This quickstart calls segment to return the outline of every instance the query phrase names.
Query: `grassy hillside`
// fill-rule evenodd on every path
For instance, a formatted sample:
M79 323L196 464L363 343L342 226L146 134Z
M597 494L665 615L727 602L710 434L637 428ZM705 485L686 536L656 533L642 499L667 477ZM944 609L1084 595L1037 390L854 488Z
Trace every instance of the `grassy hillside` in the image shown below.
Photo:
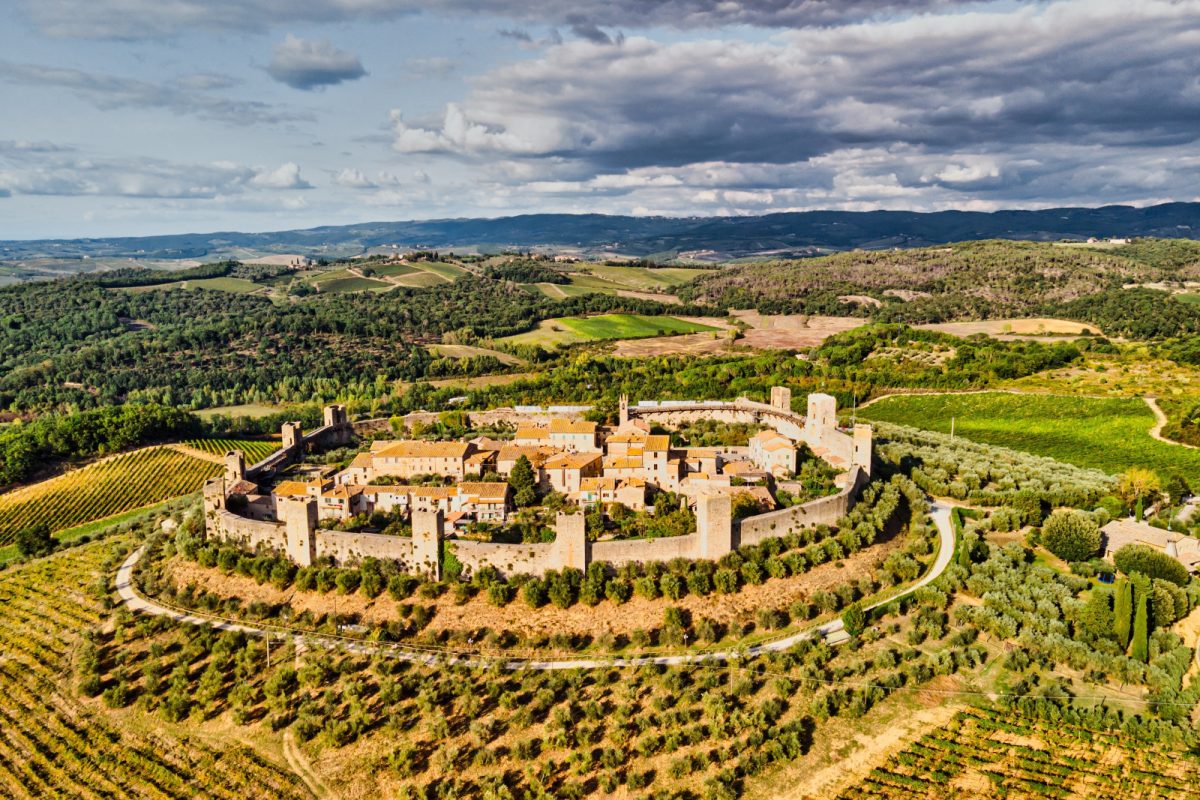
M1148 436L1155 417L1142 400L1135 398L1108 398L1098 399L1053 395L989 393L889 397L858 411L860 417L948 433L953 419L955 434L980 443L999 445L1114 474L1136 465L1151 468L1164 477L1178 471L1192 481L1200 481L1200 451L1159 441Z
M853 294L872 296L885 304L876 314L880 318L920 322L1005 316L1029 316L1047 304L1062 303L1128 283L1159 279L1169 272L1164 268L1119 255L1117 251L1101 251L1028 242L982 241L911 250L856 251L803 261L775 262L726 268L700 277L697 281L680 289L680 297L735 307L751 307L766 312L846 313L847 307L837 297Z

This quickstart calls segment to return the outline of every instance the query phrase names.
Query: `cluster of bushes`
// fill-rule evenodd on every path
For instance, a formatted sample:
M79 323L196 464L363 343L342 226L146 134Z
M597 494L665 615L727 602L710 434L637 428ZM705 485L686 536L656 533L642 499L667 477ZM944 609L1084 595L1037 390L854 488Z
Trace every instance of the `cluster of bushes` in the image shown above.
M1113 479L1099 471L1079 468L1050 459L1031 455L1001 447L980 444L942 434L885 423L876 423L877 456L887 467L907 473L922 490L936 496L951 497L984 506L1008 505L1026 510L1026 523L1038 524L1051 507L1094 507L1113 490Z

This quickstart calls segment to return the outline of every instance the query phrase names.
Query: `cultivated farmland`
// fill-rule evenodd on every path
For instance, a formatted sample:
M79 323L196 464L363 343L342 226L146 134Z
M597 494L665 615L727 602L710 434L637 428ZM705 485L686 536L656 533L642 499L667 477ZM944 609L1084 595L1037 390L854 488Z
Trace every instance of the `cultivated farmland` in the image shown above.
M45 523L54 532L198 490L205 480L220 473L222 469L219 465L163 447L152 447L116 456L48 480L0 495L0 545L11 541L16 532L30 525Z
M186 445L206 453L222 456L226 453L233 450L241 450L245 455L247 464L256 463L279 449L279 443L271 441L251 440L241 440L206 438L186 441Z
M500 341L509 344L539 344L545 346L553 346L600 340L638 338L665 335L717 331L716 327L674 317L627 314L607 314L587 317L568 317L543 321L536 330L506 338Z
M168 733L159 726L153 732L106 717L98 701L82 701L69 684L72 661L79 658L84 635L101 624L103 590L94 588L111 566L107 562L110 545L94 543L0 574L0 592L6 612L0 616L0 781L0 796L11 798L67 797L72 798L240 798L254 796L305 798L310 796L297 776L274 766L235 740L192 739Z
M1200 770L1200 759L1168 744L1140 742L1118 732L1102 732L1060 722L1040 722L1017 713L997 710L971 710L960 713L950 724L926 736L872 771L864 782L840 795L840 799L964 797L989 798L1200 797L1196 777Z
M1200 479L1200 451L1155 440L1148 435L1156 420L1141 398L1090 398L1055 395L989 392L957 394L919 395L886 398L859 410L860 417L949 433L953 419L955 434L976 442L998 445L1114 474L1133 466L1148 467L1166 477L1176 470L1192 480Z

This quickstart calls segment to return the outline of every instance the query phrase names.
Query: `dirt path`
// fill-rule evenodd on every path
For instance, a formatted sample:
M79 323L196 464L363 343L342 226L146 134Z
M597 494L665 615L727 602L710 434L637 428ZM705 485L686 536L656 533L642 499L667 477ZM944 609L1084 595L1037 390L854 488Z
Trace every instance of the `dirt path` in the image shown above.
M1150 429L1149 434L1152 438L1165 443L1179 446L1191 449L1197 449L1195 446L1169 439L1163 436L1161 432L1168 420L1165 414L1159 406L1156 399L1152 396L1147 395L1142 398L1154 415L1156 419L1156 424Z
M224 462L223 457L214 453L204 451L183 443L174 443L166 445L167 448L188 456L223 466Z
M333 797L333 793L313 770L296 742L293 732L289 729L285 733L283 739L283 752L289 766L301 779L312 794L320 800L324 798Z

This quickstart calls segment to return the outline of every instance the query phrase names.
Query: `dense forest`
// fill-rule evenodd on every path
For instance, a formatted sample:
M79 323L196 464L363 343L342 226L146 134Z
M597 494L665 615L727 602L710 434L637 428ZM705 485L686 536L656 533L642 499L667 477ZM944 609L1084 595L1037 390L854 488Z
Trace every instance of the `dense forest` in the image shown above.
M30 422L0 426L0 487L24 480L49 463L66 459L79 459L105 455L148 443L197 435L204 428L198 417L185 411L157 405L143 404L96 409L69 415L46 415Z
M136 399L197 407L252 401L298 402L335 396L344 391L361 395L388 391L392 382L504 371L504 367L491 356L465 360L438 359L421 346L453 331L459 341L510 335L531 329L542 319L590 312L675 313L716 313L711 308L670 306L647 300L595 294L555 301L504 282L473 275L431 288L397 288L386 293L320 294L299 302L276 302L263 297L202 290L126 292L104 288L96 279L83 278L0 288L0 408L19 410L98 406Z

